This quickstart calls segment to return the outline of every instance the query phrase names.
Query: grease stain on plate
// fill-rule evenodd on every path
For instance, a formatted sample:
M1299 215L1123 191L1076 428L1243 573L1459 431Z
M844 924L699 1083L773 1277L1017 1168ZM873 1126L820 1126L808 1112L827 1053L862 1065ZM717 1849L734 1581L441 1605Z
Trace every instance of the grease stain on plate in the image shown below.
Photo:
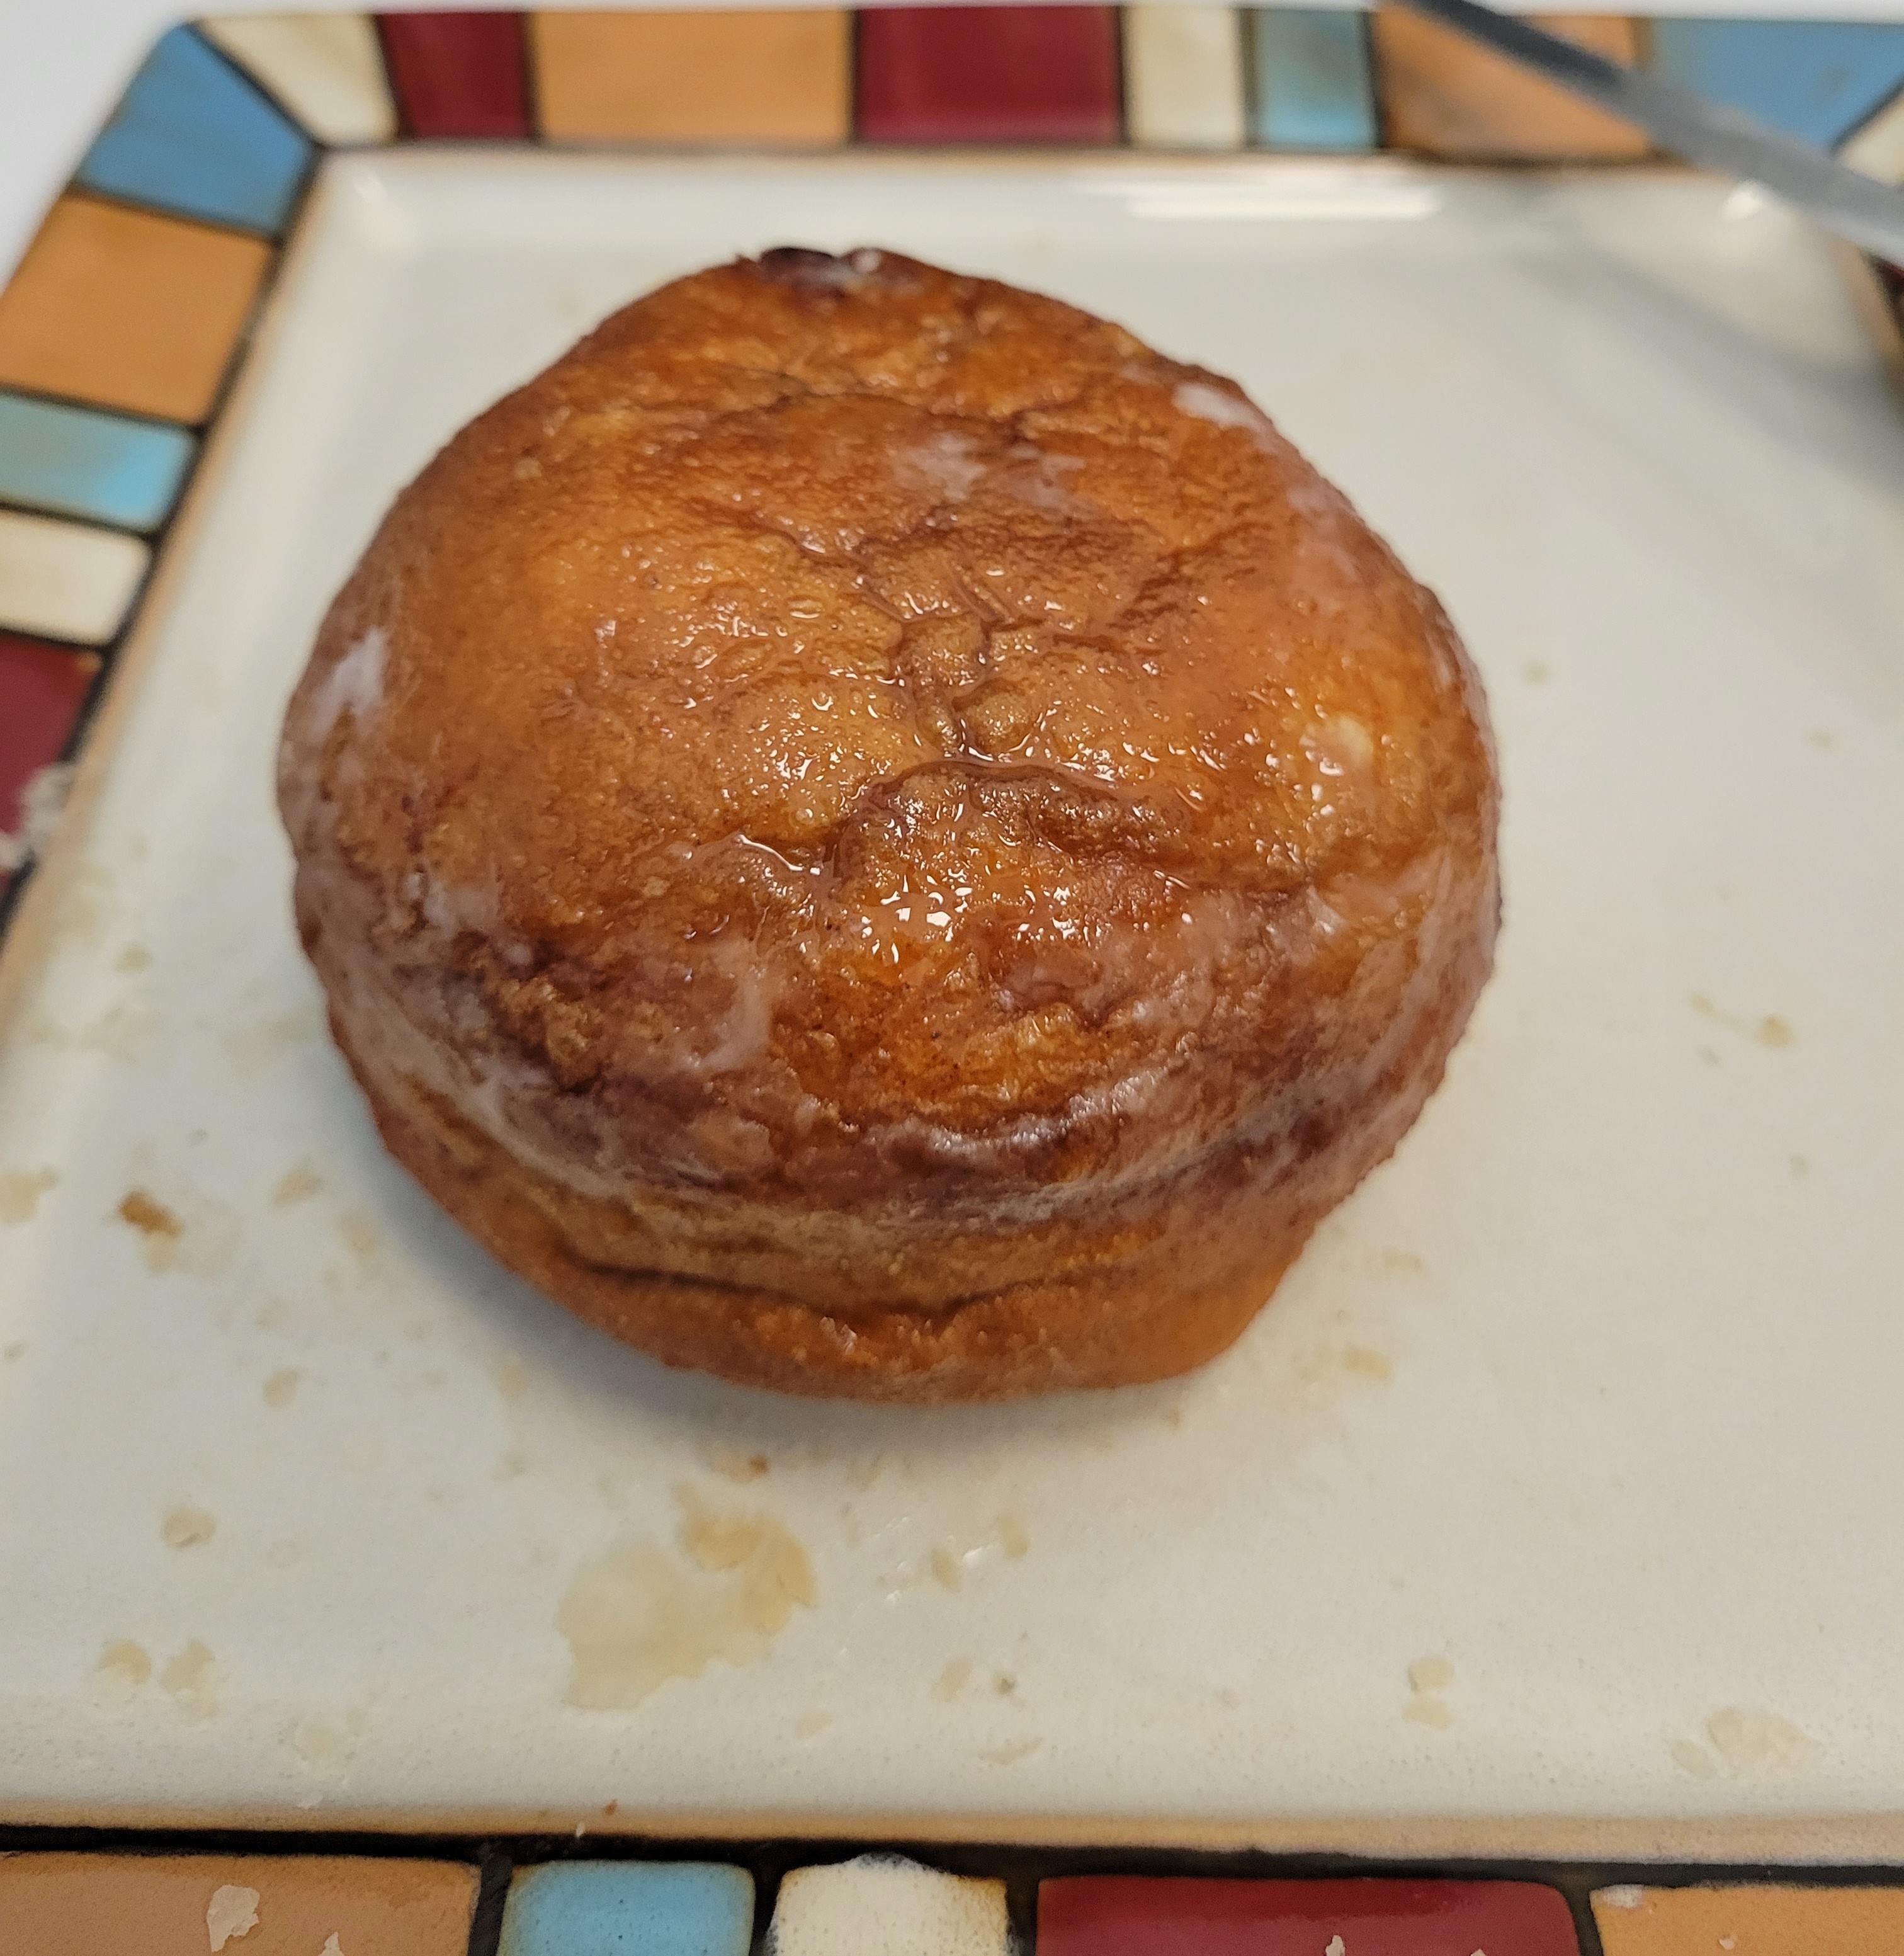
M583 1709L623 1709L636 1706L670 1678L696 1678L717 1660L739 1667L764 1658L796 1608L813 1607L817 1588L805 1547L779 1521L761 1513L718 1513L686 1488L676 1491L683 1516L679 1541L687 1561L649 1544L616 1544L582 1562L557 1609L555 1625L570 1645L572 1662L565 1702Z
M1436 1730L1447 1730L1452 1723L1452 1712L1441 1694L1454 1680L1455 1673L1452 1663L1444 1655L1429 1654L1409 1665L1407 1675L1411 1695L1403 1707L1402 1715L1407 1720Z
M377 1267L382 1246L377 1230L367 1218L355 1210L344 1212L337 1219L338 1232L355 1260L361 1274L367 1274Z
M18 1225L32 1221L36 1215L41 1197L58 1185L58 1174L52 1169L0 1172L0 1225Z
M732 1444L716 1444L707 1449L706 1462L711 1472L741 1485L766 1476L771 1466L766 1455L757 1452L751 1453Z
M64 1052L98 1053L109 1059L125 1063L136 1058L156 1021L154 1014L142 1006L123 1002L80 1025L67 1025L41 1013L28 1023L24 1036L29 1041Z
M107 1644L94 1670L93 1702L102 1707L118 1707L128 1704L152 1677L153 1666L150 1654L137 1642L121 1638Z
M1788 1021L1777 1014L1767 1014L1756 1020L1722 1009L1705 992L1693 992L1688 999L1693 1010L1704 1018L1767 1049L1775 1050L1787 1049L1796 1043L1796 1033Z
M1030 1537L1023 1519L1014 1510L1001 1511L986 1526L940 1538L923 1560L903 1563L896 1573L881 1577L881 1585L891 1598L931 1580L950 1594L961 1592L966 1576L992 1561L1023 1560L1030 1549Z
M973 1667L970 1658L961 1657L949 1661L932 1687L932 1696L940 1702L949 1702L958 1695L970 1677Z
M165 1545L177 1551L208 1544L216 1531L216 1519L208 1511L193 1505L181 1503L170 1508L164 1516L160 1532Z
M1701 1778L1716 1778L1722 1765L1732 1777L1753 1779L1780 1778L1804 1771L1823 1756L1821 1744L1778 1715L1757 1708L1728 1706L1716 1711L1706 1720L1705 1733L1710 1749L1683 1739L1671 1746L1672 1756L1682 1769Z
M193 1639L169 1661L159 1675L159 1686L170 1696L188 1722L203 1722L216 1715L222 1677L213 1654L200 1639Z
M241 1074L253 1074L279 1053L313 1040L320 1027L314 1008L302 1006L226 1033L223 1046Z
M288 1730L286 1743L298 1758L314 1771L334 1775L345 1771L355 1756L368 1724L368 1707L354 1707L340 1714L314 1712L299 1718Z
M307 1165L299 1163L287 1172L274 1186L270 1199L273 1207L283 1208L295 1206L319 1192L323 1186L320 1178Z

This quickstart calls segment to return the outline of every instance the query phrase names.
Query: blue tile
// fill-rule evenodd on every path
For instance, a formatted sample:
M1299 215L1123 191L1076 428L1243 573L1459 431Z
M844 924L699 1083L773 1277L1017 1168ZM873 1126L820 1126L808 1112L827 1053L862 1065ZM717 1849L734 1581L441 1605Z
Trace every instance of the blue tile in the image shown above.
M528 1869L515 1877L506 1904L499 1956L747 1956L752 1931L753 1885L751 1876L738 1868L714 1864L584 1862L556 1864Z
M170 31L158 42L80 167L79 181L93 190L167 210L268 232L281 229L309 162L312 147L306 137L194 33L183 27Z
M1662 18L1652 24L1652 68L1664 77L1748 113L1769 126L1817 146L1834 146L1904 84L1904 24Z
M194 438L181 429L128 420L114 415L0 393L0 499L137 530L150 529L162 522L172 506L195 449Z
M1252 141L1276 149L1317 151L1364 151L1377 147L1378 134L1365 17L1358 9L1270 8L1253 11L1249 39Z

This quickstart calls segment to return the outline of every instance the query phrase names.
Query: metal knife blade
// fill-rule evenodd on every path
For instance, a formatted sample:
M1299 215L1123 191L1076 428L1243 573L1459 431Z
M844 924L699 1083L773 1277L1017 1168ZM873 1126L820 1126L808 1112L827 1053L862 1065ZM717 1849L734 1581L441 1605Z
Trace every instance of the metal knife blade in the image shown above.
M1502 14L1473 0L1404 0L1413 10L1455 29L1647 131L1663 148L1694 163L1755 182L1807 213L1825 229L1894 264L1904 266L1904 193L1855 172L1816 150L1643 71L1629 68L1517 17Z

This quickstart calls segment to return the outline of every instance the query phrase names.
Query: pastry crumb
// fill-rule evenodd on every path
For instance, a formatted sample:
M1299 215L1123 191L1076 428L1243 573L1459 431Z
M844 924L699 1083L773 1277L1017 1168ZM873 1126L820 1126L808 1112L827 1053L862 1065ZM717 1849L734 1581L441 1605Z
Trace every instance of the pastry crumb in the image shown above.
M229 1942L242 1939L258 1925L260 1891L254 1888L226 1884L216 1889L206 1908L206 1920L211 1951L221 1951Z

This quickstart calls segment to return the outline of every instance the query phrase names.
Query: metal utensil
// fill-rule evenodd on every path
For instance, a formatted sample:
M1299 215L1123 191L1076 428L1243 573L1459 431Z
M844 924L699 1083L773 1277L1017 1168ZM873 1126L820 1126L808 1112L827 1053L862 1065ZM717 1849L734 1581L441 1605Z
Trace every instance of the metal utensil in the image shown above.
M1443 23L1647 131L1663 148L1691 162L1757 183L1804 211L1826 229L1877 256L1904 267L1904 194L1852 171L1809 147L1766 128L1735 110L1715 104L1646 72L1624 66L1515 17L1503 15L1473 0L1404 0L1414 11Z

